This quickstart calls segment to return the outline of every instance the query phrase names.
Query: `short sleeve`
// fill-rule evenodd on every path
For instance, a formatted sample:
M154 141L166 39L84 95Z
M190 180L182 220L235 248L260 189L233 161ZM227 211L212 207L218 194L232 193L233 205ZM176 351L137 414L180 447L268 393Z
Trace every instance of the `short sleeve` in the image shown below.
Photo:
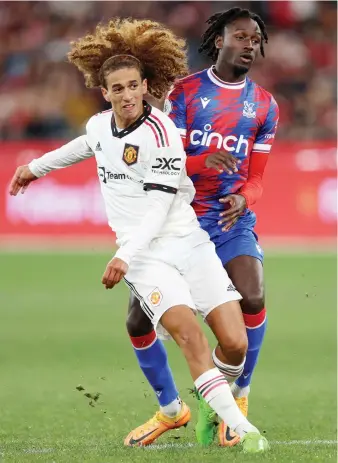
M275 100L272 96L271 99L269 109L265 120L263 124L259 130L254 143L253 146L252 152L259 152L268 154L271 150L272 146L276 133L278 124L279 114L279 109Z

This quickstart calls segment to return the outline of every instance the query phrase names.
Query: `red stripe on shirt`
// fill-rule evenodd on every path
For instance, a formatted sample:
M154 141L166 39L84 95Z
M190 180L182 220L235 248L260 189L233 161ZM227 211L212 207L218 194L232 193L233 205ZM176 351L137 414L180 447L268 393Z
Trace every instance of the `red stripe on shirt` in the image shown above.
M146 121L144 123L149 127L151 128L152 132L153 132L156 139L158 149L159 147L160 149L160 143L158 135L156 131L156 130L153 125Z
M166 142L168 147L169 147L169 142L167 132L164 125L163 125L162 121L158 118L157 118L152 112L151 117L154 119L158 122L162 129L164 133Z

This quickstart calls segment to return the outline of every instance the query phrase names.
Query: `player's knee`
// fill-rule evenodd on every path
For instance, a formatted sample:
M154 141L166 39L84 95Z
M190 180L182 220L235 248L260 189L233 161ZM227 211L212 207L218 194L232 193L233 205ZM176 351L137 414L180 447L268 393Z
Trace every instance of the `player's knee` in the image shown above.
M227 360L228 363L232 365L240 365L244 360L247 352L248 346L248 341L247 336L245 331L242 333L236 333L238 334L227 339L226 343L219 343L223 354Z
M242 298L241 304L242 312L247 314L254 315L259 313L265 306L264 289L260 289L254 292L248 292L247 294L243 293L242 294L243 300Z
M143 311L138 300L135 298L131 298L130 303L128 315L126 325L129 336L133 337L137 337L146 335L150 333L153 329L153 324L147 316Z
M146 335L150 333L154 328L151 322L146 315L142 312L142 315L138 317L134 318L133 318L130 313L127 319L126 324L126 325L129 336L133 337L137 337Z
M202 330L201 329L193 330L182 327L176 334L175 339L180 348L184 351L186 357L194 358L198 358L205 353L208 349L208 342Z

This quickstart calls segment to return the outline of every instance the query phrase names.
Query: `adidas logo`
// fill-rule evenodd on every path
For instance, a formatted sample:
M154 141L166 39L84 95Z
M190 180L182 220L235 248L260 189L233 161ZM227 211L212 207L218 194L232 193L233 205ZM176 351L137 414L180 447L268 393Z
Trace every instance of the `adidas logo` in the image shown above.
M236 289L233 284L229 284L228 289L227 287L227 291L236 291Z
M99 141L96 146L95 151L102 151L102 149Z

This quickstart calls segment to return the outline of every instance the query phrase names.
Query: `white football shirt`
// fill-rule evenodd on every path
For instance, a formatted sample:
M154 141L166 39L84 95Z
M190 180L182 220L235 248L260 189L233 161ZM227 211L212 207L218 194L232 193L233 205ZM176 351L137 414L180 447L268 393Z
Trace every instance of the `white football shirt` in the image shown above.
M29 164L31 171L38 177L56 169L65 167L95 155L99 179L109 224L116 233L119 246L128 248L129 242L135 239L135 232L141 233L140 226L148 216L151 222L156 222L156 218L148 209L154 207L154 214L161 215L161 199L171 197L170 207L159 229L151 239L166 236L185 236L200 227L194 211L190 205L195 193L195 189L185 170L186 156L178 130L172 121L158 109L145 104L143 115L127 129L119 130L115 125L113 114L111 110L97 114L88 121L85 135L52 152L48 153ZM121 255L128 263L142 240L136 247L131 246L130 255ZM151 233L152 223L148 223L148 227ZM147 224L142 224L145 229Z
M117 234L118 244L123 245L130 234L147 212L147 191L155 188L176 195L159 236L170 235L182 236L188 234L197 226L195 213L190 205L195 193L195 189L185 170L186 156L178 130L172 121L159 110L147 105L147 117L125 130L118 131L112 123L112 111L106 111L92 117L87 124L87 143L95 154L102 193L104 198L109 224Z

